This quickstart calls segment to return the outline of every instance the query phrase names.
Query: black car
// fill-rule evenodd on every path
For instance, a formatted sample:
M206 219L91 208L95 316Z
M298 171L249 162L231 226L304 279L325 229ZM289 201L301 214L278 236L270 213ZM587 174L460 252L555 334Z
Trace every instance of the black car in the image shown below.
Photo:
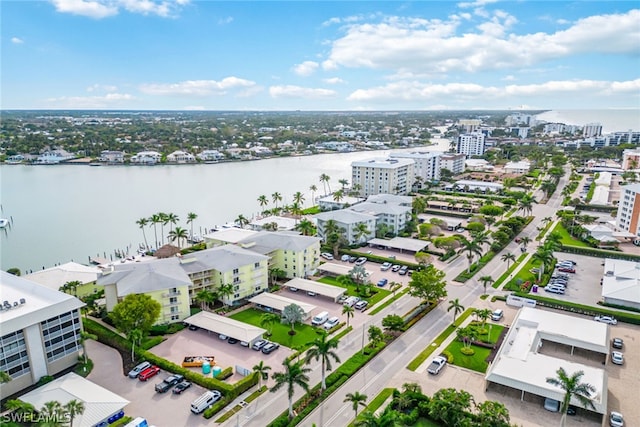
M182 381L176 385L172 391L172 393L176 394L180 394L191 386L191 382L187 381Z
M269 354L279 348L279 344L270 342L261 349L262 353L267 354Z
M231 337L229 338L228 338L227 342L230 344L235 344L239 342L239 340Z
M180 383L184 380L184 376L177 374L170 376L166 378L160 383L155 385L155 390L159 393L163 393L167 391L176 384Z

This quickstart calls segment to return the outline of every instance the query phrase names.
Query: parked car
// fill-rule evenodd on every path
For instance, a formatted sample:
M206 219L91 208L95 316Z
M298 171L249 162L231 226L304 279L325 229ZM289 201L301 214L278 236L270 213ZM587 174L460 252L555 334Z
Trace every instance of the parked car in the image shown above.
M616 325L617 324L617 320L614 317L605 315L599 315L594 317L594 320L600 322L612 325Z
M433 360L427 369L428 374L437 375L446 364L448 360L444 357L442 356L438 356L433 359Z
M263 354L269 354L279 348L279 344L271 342L270 342L261 349L263 350L261 350Z
M227 339L228 344L235 344L239 342L239 340L235 338L230 337L229 339L228 337L228 341Z
M572 416L576 415L577 411L577 408L573 405L569 405L567 409L567 415Z
M403 266L399 269L398 274L401 275L406 275L408 271L408 267L407 266Z
M544 288L546 292L551 293L557 294L561 294L561 295L565 293L564 289L552 286L547 286Z
M221 393L217 390L208 390L206 392L191 403L191 411L196 414L200 414L201 413L208 408L210 408L217 401L222 397Z
M385 271L389 270L392 266L393 265L389 262L385 262L380 266L381 271Z
M388 279L384 278L377 282L377 286L379 287L383 287L388 283Z
M159 367L155 366L150 366L152 367L147 368L140 373L138 377L139 381L146 381L154 376L159 373L160 369Z
M333 260L334 258L332 254L330 253L328 253L324 252L326 253L321 253L321 257L322 257L327 260Z
M197 331L199 328L200 327L190 324L189 323L188 328L189 330L193 331Z
M355 262L356 265L362 265L366 263L367 262L367 258L365 257L359 257Z
M316 293L311 291L307 291L307 295L313 297L317 296L317 294Z
M549 398L545 398L544 405L543 405L546 410L553 412L559 412L560 408L560 401L553 399Z
M240 345L244 347L249 347L249 343L245 341L240 341Z
M362 301L358 301L353 307L359 310L363 310L368 306L368 302L364 300L360 300Z
M268 341L262 339L258 339L260 340L255 341L252 347L253 350L260 351L267 343L268 345Z
M577 265L577 262L573 260L563 260L559 262L562 263L567 263L572 265L575 266Z
M569 273L574 273L576 272L575 268L571 267L561 267L557 269L559 270L557 271Z
M623 339L619 338L613 338L612 343L612 347L618 349L622 349L624 345Z
M219 334L218 338L221 340L227 340L228 336L227 336L223 334Z
M183 375L176 374L170 376L166 378L161 382L155 385L155 391L159 393L163 393L167 391L176 384L181 383L184 379Z
M358 258L354 256L350 256L348 262L350 263L354 263L356 262Z
M350 261L349 260L350 256L346 254L344 254L343 256L342 254L341 261L346 262Z
M184 391L190 387L191 387L192 383L188 381L182 381L176 385L172 391L173 394L180 394Z
M339 297L337 301L338 304L342 304L347 300L348 296L347 295L343 295Z
M609 420L610 424L611 427L624 427L624 421L623 416L622 414L618 412L612 411L610 414Z
M619 365L623 365L624 364L624 360L623 353L618 351L613 351L611 355L611 359L612 363Z
M400 270L401 266L396 264L391 267L391 271L394 272L398 272Z
M289 291L294 292L298 292L299 289L295 287L289 287Z
M502 309L496 309L491 315L491 320L496 321L500 321L503 317L504 313Z
M334 316L334 317L329 318L323 325L324 330L328 330L336 326L339 322L339 318Z
M132 369L128 374L129 377L133 379L137 378L141 372L148 368L152 366L149 362L146 361L139 364Z

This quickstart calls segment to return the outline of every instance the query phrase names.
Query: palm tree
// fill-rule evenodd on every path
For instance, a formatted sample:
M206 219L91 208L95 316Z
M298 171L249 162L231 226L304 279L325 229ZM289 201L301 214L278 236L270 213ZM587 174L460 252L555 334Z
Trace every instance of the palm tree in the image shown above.
M302 206L305 200L304 195L299 191L293 195L293 201L300 206Z
M333 200L337 203L344 199L344 194L343 190L339 189L341 190L336 190L333 194Z
M175 225L179 220L179 217L175 214L174 213L170 213L166 215L164 225L171 224L170 229L171 231Z
M73 427L73 422L76 415L80 415L84 413L85 409L84 403L75 399L68 401L63 407L64 412L65 411L68 416L69 420L69 427Z
M272 200L274 203L277 210L278 207L278 202L283 200L282 196L279 192L275 192L270 196L272 196Z
M162 220L159 214L153 214L149 219L149 221L153 224L154 228L155 242L156 248L158 247L157 230L157 224L161 223L163 221Z
M470 270L473 260L476 255L481 256L482 252L481 248L476 239L469 241L465 239L461 241L463 247L459 251L459 253L465 253L466 251L466 256L469 262L467 270L467 274L470 274Z
M354 308L350 306L345 305L342 310L342 314L345 314L347 318L347 327L349 327L350 319L350 318L354 316Z
M453 310L454 316L453 322L455 323L456 318L458 314L459 314L465 310L465 308L460 302L458 298L449 301L449 306L447 310L448 311L449 311Z
M18 399L9 399L5 404L5 409L14 413L18 415L28 414L32 414L35 412L35 408L32 404L22 401Z
M311 185L309 189L312 193L312 206L315 206L315 193L318 189L316 185L314 184L312 185Z
M170 231L169 233L169 237L172 242L178 241L178 247L181 248L181 243L182 239L184 239L188 238L188 233L186 229L180 227L176 227L176 228Z
M342 179L338 180L338 181L341 186L344 192L344 189L348 184L349 183L347 179Z
M340 360L337 354L333 349L337 349L339 341L336 338L328 339L328 334L322 330L320 337L315 339L311 344L311 346L307 351L305 363L309 364L311 360L321 360L321 388L324 392L326 388L325 374L327 370L332 370L331 359L334 359L336 363L340 363Z
M232 305L228 302L228 297L234 294L234 292L233 285L229 284L221 284L217 290L218 297L222 300L223 304L229 307Z
M202 311L203 310L204 312L206 308L210 307L210 304L216 300L216 296L215 293L207 289L202 289L196 294L194 298L196 302L200 302Z
M289 405L288 413L291 420L294 416L293 407L293 398L296 385L300 386L305 392L309 393L309 378L307 374L312 369L308 368L304 368L300 363L291 363L293 362L286 359L283 361L284 371L272 374L272 378L277 383L269 390L274 393L284 386L286 386Z
M12 379L12 378L8 372L4 371L0 371L0 384L2 384L10 382Z
M77 288L83 285L80 281L74 280L75 281L70 281L65 283L65 284L58 289L62 292L69 293L70 290L71 291L73 295L77 297Z
M369 235L371 231L369 230L367 226L364 222L359 222L361 223L356 224L354 231L354 236L357 242L360 242L362 238L367 236Z
M482 282L484 290L484 294L486 294L486 292L487 284L491 284L496 281L489 275L486 275L479 278L479 281Z
M198 216L196 213L190 212L188 213L187 214L187 224L191 225L190 226L190 236L192 240L194 237L193 228L193 224L195 220Z
M128 334L127 338L132 344L131 349L131 353L132 363L135 359L135 345L136 343L140 343L143 337L143 333L142 330L135 328L137 329L132 329Z
M45 420L60 420L63 418L64 412L63 406L57 401L47 401L44 405L38 412L42 415ZM54 424L58 426L58 423Z
M161 224L161 231L162 245L164 245L164 230L163 232L164 226L168 223L168 219L167 221L168 216L166 213L160 212L156 215L158 215L160 226Z
M148 248L147 240L145 231L145 227L148 225L149 221L147 218L140 218L140 219L136 221L136 223L142 231L145 244L145 248Z
M329 189L329 193L331 193L331 189L329 184L330 178L328 175L323 173L320 177L320 182L323 184L325 197L327 194L327 185Z
M260 326L266 328L267 330L268 335L270 336L272 335L272 331L273 325L279 322L280 320L280 316L274 313L263 313L260 318Z
M501 260L504 262L507 262L507 269L511 268L510 267L510 262L515 262L516 259L515 255L509 252L507 252L501 256Z
M259 202L260 206L260 208L264 210L264 207L269 203L267 197L264 195L260 195L257 200Z
M596 390L594 386L588 383L582 383L581 380L584 374L582 370L574 372L571 376L568 375L564 368L561 367L556 371L557 377L547 377L546 380L547 383L558 387L565 391L565 395L562 404L561 412L562 410L561 426L564 427L566 422L567 411L571 400L575 397L585 409L588 406L595 410L594 404L590 397Z
M263 360L261 360L258 364L253 366L253 372L257 373L259 377L259 390L261 387L261 381L263 380L267 380L268 378L268 371L272 369L271 368L270 366L265 365Z
M352 408L355 412L355 418L358 414L358 408L361 406L366 407L367 395L361 393L357 391L353 393L347 393L345 398L343 402L352 402Z
M315 227L311 221L307 219L302 219L295 227L296 230L301 232L304 236L309 236L314 234L315 228Z
M98 339L97 335L92 334L81 330L80 335L80 342L82 346L83 352L84 364L86 365L88 361L88 354L86 348L86 341L90 339L96 340Z
M533 252L532 259L535 260L540 261L541 265L540 264L538 275L538 282L540 282L545 271L545 266L551 264L553 257L552 252L547 249L541 246L534 254Z
M530 237L526 236L525 236L521 238L520 242L522 246L526 249L528 244L531 243L532 239Z
M241 214L236 218L235 222L240 226L240 228L244 229L245 226L249 224L249 220L243 215Z
M531 196L526 195L521 199L520 200L518 204L518 211L522 211L526 216L527 212L530 215L532 211L532 207L534 200Z

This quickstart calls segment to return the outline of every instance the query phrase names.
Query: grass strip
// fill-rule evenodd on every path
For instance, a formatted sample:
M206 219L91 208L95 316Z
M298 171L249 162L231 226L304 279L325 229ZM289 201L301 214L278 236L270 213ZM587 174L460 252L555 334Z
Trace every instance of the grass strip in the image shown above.
M454 333L457 328L472 314L474 309L470 307L463 312L460 316L458 316L455 322L447 327L435 340L407 365L407 369L414 371L444 342L450 334Z
M339 340L345 336L347 334L353 330L353 327L351 325L333 337Z
M388 398L393 394L394 388L384 388L362 411L361 413L367 412L371 412L375 413ZM352 427L356 425L355 422L358 421L358 417L353 422L349 424L349 427Z
M521 254L513 264L492 284L492 287L497 289L515 269L522 261L526 256L528 254Z
M408 293L409 290L410 289L406 288L400 292L396 293L396 295L386 301L378 306L373 310L367 313L370 315L374 315L378 313L385 308L403 296Z

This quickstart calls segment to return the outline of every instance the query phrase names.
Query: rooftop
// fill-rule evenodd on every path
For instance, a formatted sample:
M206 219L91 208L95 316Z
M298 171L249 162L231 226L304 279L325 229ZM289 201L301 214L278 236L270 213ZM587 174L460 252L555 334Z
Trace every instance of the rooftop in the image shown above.
M389 204L404 205L411 206L413 199L411 196L405 196L390 194L375 194L377 195L372 195L367 198L366 202L380 204Z
M351 167L372 167L379 168L394 169L414 164L414 161L410 159L400 158L374 158L366 160L352 162Z
M213 313L205 311L201 311L185 319L184 322L204 329L231 337L249 343L254 340L262 337L266 330L255 326Z
M306 291L310 291L320 295L326 296L334 299L334 300L343 295L348 289L337 286L327 284L305 279L299 278L294 278L283 285L290 288L292 287L300 289Z
M606 298L611 298L619 300L623 300L636 303L640 303L640 263L631 261L609 259L605 259L604 275L602 285L602 296Z
M31 274L24 276L24 278L48 287L49 289L57 290L66 283L73 281L78 281L84 284L95 282L101 270L97 267L87 266L73 262L69 262L61 265L37 271Z
M191 281L185 270L181 267L179 258L173 257L171 258L161 259L140 263L132 263L117 265L113 265L113 271L106 271L98 278L97 283L100 285L108 285L117 284L117 294L119 298L131 294L150 292L191 285Z
M330 220L334 220L337 222L348 224L353 224L361 222L370 221L375 221L376 217L373 215L358 212L348 209L339 210L324 212L315 215L315 218L326 221Z
M191 273L212 270L216 270L224 273L234 269L268 260L270 257L233 245L222 245L214 248L196 252L184 256L180 261L181 265L187 273Z
M377 245L395 249L406 250L414 252L420 251L426 248L429 244L429 242L423 240L400 237L395 237L391 239L387 239L375 238L368 241L368 245Z
M267 307L270 307L280 312L288 305L294 304L302 308L304 312L308 317L312 311L316 309L315 305L310 304L276 294L265 292L263 292L249 299L250 302Z
M406 214L411 212L412 208L407 206L402 206L397 204L381 203L376 203L365 202L352 206L347 209L357 212L373 215L386 214L395 215L399 215Z
M224 242L229 243L236 243L241 240L247 237L256 233L255 231L249 230L233 227L219 230L205 235L204 238L208 240L215 240Z
M315 237L276 232L262 231L258 233L240 241L238 244L245 249L262 254L267 254L275 250L298 251L304 250L315 244L320 242L320 238Z

